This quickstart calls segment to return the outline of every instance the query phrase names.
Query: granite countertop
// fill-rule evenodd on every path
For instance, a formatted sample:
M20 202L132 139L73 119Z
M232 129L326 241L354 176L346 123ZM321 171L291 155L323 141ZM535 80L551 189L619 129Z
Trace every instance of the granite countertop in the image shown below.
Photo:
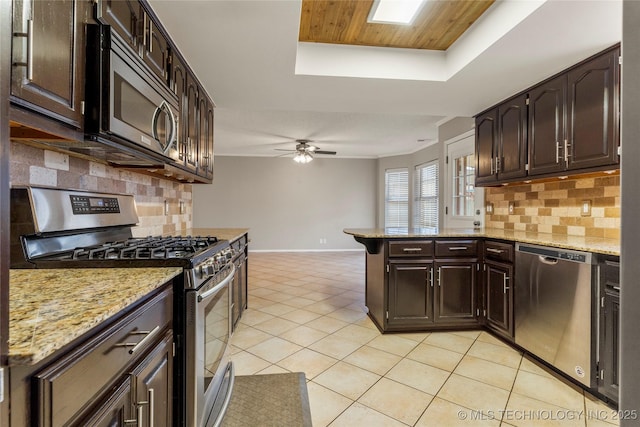
M182 267L164 268L63 269L38 269L10 270L9 333L9 365L33 365L44 359L102 322L182 273Z
M620 239L612 239L592 237L562 235L556 234L484 228L480 229L459 228L433 229L411 229L403 228L397 229L363 228L361 229L343 229L344 233L363 239L417 238L432 237L467 237L490 238L550 246L560 248L584 251L603 254L620 255Z
M249 229L247 228L212 228L205 227L201 228L193 228L185 230L184 235L199 236L197 235L203 236L207 235L216 237L220 239L226 240L233 241L239 238L244 234L248 233Z

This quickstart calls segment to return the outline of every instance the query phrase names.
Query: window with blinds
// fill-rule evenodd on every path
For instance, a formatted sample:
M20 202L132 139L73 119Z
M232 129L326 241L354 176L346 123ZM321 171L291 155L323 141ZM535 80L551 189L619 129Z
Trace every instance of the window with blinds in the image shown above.
M402 168L400 169L390 169L385 171L385 228L408 228L409 199L408 193L409 185L408 169Z
M415 171L414 204L414 222L413 226L417 228L427 228L438 229L438 214L439 206L438 197L439 193L438 176L438 161L432 162L416 166Z

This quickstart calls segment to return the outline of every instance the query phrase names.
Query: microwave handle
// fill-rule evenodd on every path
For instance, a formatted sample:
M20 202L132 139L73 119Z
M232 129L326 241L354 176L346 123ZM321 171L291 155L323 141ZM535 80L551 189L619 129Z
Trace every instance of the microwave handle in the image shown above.
M153 136L156 141L158 141L158 134L157 129L159 117L162 112L169 116L171 125L168 140L168 144L162 147L164 152L166 152L170 146L174 143L176 135L176 131L177 125L175 116L169 105L163 100L161 104L156 109L153 116L152 121L152 126Z

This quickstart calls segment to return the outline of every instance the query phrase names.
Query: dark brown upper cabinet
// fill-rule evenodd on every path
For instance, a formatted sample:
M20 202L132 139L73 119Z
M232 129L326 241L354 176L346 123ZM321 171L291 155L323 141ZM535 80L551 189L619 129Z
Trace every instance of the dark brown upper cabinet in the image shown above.
M186 117L185 166L188 170L194 173L196 172L198 165L199 126L199 118L198 114L199 108L199 88L194 76L188 73L186 83Z
M178 127L176 139L178 158L174 160L180 164L184 164L186 155L186 131L187 127L186 112L186 93L187 69L183 62L178 56L174 55L171 70L171 89L178 99L177 127Z
M198 165L198 175L209 179L213 179L213 140L214 118L214 110L212 102L207 98L201 98L199 115L200 119L200 141L198 153L200 158Z
M494 184L500 181L512 180L526 176L527 142L527 99L525 95L521 95L503 103L476 118L476 163L477 171L476 184Z
M152 72L160 78L164 83L169 83L169 42L151 16L137 0L99 0L97 10L98 21L111 26L112 30L126 42L143 60Z
M156 75L165 83L169 83L169 59L170 55L169 48L169 44L166 37L162 33L159 26L158 27L148 14L145 14L143 21L143 43L140 50L143 60Z
M140 27L144 20L144 12L140 4L137 0L99 0L97 8L97 17L100 22L111 26L112 30L116 33L136 51L138 51L138 46L142 41Z
M618 163L619 127L619 49L615 49L571 70L567 75L568 83L568 95L567 150L566 154L567 164L567 169L571 170L610 165Z
M620 47L616 46L604 51L494 107L476 116L476 185L497 185L507 182L514 182L529 177L549 177L616 168L619 163L618 151L620 114L619 110L620 77L619 65Z
M475 122L476 165L476 185L487 183L495 183L497 179L494 169L495 156L497 141L497 109L493 109L476 117Z
M538 175L564 171L564 146L564 130L566 118L566 75L562 75L536 87L529 92L529 126L528 130L529 144L529 175Z
M83 118L85 50L85 39L84 24L90 10L83 1L63 0L49 2L33 0L15 0L13 4L13 40L11 86L11 102L81 130L84 122Z
M526 169L527 155L527 96L521 95L501 104L498 108L498 146L496 164L497 175L499 180L510 180L524 177L528 174Z

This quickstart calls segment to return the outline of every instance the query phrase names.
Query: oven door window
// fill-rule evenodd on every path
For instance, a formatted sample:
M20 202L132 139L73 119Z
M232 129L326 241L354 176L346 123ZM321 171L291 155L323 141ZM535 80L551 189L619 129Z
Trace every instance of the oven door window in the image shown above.
M207 390L209 385L213 379L223 356L229 339L229 287L227 286L209 299L202 302L202 304L206 304L204 311L205 315L204 322L205 355L204 360L204 389Z

